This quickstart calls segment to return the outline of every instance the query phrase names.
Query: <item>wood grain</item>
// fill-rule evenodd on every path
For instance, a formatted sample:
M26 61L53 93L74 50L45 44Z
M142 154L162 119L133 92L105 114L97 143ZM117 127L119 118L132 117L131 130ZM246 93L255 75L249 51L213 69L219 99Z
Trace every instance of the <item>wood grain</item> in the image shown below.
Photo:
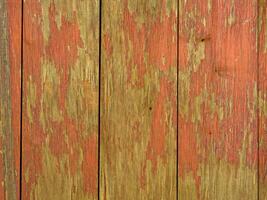
M259 31L258 29L259 35L258 37L259 39L259 87L258 85L259 91L259 147L259 184L260 182L259 189L259 200L267 200L267 189L266 191L267 183L267 134L266 136L267 128L267 89L267 55L266 57L267 49L267 30L266 32L267 24L267 14L266 10L267 6L267 0L259 0L259 10L258 19Z
M178 116L179 142L178 159L179 179L178 198L184 200L237 199L256 200L258 191L257 162L257 129L257 43L257 0L251 0L238 1L232 0L206 0L202 1L192 0L179 0L179 96L179 112Z
M12 200L19 199L19 171L20 162L19 164L20 148L20 106L21 102L20 89L21 47L21 1L17 0L9 0L11 1L2 0L0 3L0 74L0 183L1 181L0 190L0 200Z
M54 0L41 1L27 0L24 3L24 14L23 23L24 27L23 50L23 129L23 146L22 157L23 161L22 176L22 199L39 200L67 200L76 199L82 200L97 199L98 150L98 89L99 65L98 61L99 53L99 1L88 1L78 0L74 1Z
M102 0L102 40L101 93L101 163L100 167L101 177L100 198L112 200L119 199L166 199L175 200L177 194L176 175L177 147L176 149L177 115L177 8L177 0L144 1L140 0L135 1L129 0L112 1Z

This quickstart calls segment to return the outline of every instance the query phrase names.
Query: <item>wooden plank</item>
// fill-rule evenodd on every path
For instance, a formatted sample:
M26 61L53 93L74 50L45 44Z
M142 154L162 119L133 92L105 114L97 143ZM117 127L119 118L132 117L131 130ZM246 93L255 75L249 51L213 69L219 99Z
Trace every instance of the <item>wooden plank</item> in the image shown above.
M257 99L257 0L251 0L236 1L232 0L206 0L202 1L192 0L179 0L179 92L178 97L179 101L178 128L179 132L178 155L179 160L178 165L179 174L178 191L178 197L183 200L206 199L245 199L252 200L257 199L258 186L257 167Z
M24 5L24 35L23 42L24 46L23 67L24 72L23 77L23 161L22 199L34 200L63 200L78 199L82 200L97 199L98 183L98 110L99 44L99 1L90 1L78 0L74 1L56 0L39 1L33 0L25 0Z
M259 0L259 15L258 13L259 37L258 35L259 42L259 87L258 85L259 91L259 147L259 200L267 200L267 189L266 191L267 183L267 146L266 148L267 142L267 137L266 133L267 129L267 91L266 93L267 85L267 54L266 56L267 50L267 30L266 32L267 24L267 14L266 10L267 6L267 0Z
M176 143L177 133L177 34L177 0L148 1L138 0L128 0L114 1L102 0L102 43L103 49L102 53L101 76L101 158L100 170L101 174L100 199L168 199L172 200L176 199L177 184L176 186L177 152Z
M21 1L17 0L9 0L11 1L2 0L0 3L0 77L0 184L0 199L5 200L12 200L19 199L19 188L20 144L20 106L21 102L20 87L21 49Z

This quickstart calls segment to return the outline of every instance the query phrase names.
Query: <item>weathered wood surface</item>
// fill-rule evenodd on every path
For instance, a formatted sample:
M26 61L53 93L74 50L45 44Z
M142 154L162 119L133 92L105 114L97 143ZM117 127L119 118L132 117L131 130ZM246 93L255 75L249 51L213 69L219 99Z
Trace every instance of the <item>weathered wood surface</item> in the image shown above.
M19 184L20 168L19 170L20 162L20 106L21 102L20 91L21 87L20 86L21 52L21 0L1 0L0 3L0 74L0 184L0 200L12 200L19 199Z
M206 0L202 1L194 0L179 0L179 86L178 95L179 103L178 128L179 132L178 143L179 158L178 197L183 200L237 199L256 200L258 191L257 156L258 139L257 134L257 72L257 0Z
M259 200L267 200L267 133L267 77L267 33L267 0L260 0L259 3L258 26L259 24L259 58L259 97Z
M75 199L84 200L97 199L100 191L100 199L170 199L193 200L228 199L267 200L267 81L266 38L267 18L267 0L179 0L179 8L177 0L122 0L114 1L102 0L102 30L101 75L99 59L99 11L100 1L28 0L23 1L23 78L22 137L20 139L21 87L21 40L22 0L0 0L0 189L0 200L14 200L20 198L20 186L22 187L22 199L31 200L65 200ZM100 128L100 163L98 159L98 128ZM20 176L20 154L22 159L22 173ZM20 143L22 138L22 153L20 151ZM178 85L178 106L177 103L177 83ZM97 121L100 113L100 125ZM176 52L179 47L179 58ZM22 181L20 185L19 180L21 175ZM177 142L177 128L179 132ZM179 9L179 21L177 15Z
M100 170L101 174L100 199L168 199L172 200L176 199L177 183L176 171L177 151L176 145L177 131L177 34L177 0L141 1L127 0L112 1L102 0L102 49L101 82L101 151Z
M22 199L37 200L65 200L76 199L82 200L97 199L98 171L98 102L99 36L99 1L89 1L77 0L73 1L57 0L47 0L43 1L27 0L24 3L24 11L23 25L24 29L23 48L23 120L22 155L23 162L22 171Z

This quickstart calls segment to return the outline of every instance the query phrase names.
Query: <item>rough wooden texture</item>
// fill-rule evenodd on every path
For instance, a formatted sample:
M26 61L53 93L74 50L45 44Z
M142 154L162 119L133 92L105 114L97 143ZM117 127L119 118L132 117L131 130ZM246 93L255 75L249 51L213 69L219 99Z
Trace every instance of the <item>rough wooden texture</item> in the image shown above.
M179 0L179 96L179 121L178 125L179 135L178 139L179 155L179 181L178 185L179 199L185 200L236 199L256 200L258 191L257 158L257 65L257 0L205 0L201 1L195 0Z
M107 199L168 199L172 200L176 199L176 172L177 150L176 146L177 118L177 42L177 0L142 1L122 0L114 1L102 0L102 42L101 97L101 163L100 168L101 176L100 199Z
M15 0L5 1L7 0L1 0L0 3L0 73L0 184L0 200L12 200L19 199L19 180L20 132L20 81L21 45L21 1Z
M67 200L76 199L82 200L97 199L97 192L98 156L97 151L98 145L98 73L99 65L98 61L99 55L99 1L79 0L72 1L58 0L24 0L24 6L23 71L23 139L22 198L32 200Z
M260 175L259 181L260 185L259 186L259 200L267 200L267 143L267 88L267 33L267 0L259 0L259 13L258 17L259 33L259 80L259 135L259 177Z

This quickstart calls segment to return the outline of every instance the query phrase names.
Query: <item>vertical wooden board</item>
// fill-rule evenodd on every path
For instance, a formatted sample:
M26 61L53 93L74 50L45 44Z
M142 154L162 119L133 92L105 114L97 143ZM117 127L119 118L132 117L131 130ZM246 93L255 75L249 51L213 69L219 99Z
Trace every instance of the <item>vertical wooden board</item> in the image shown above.
M267 183L267 134L266 136L267 130L267 74L267 19L267 0L259 0L259 10L258 19L259 31L258 29L259 35L258 34L259 43L258 41L259 47L259 85L259 123L259 200L267 200L267 189L266 191Z
M22 199L39 200L66 200L77 199L82 200L97 199L98 171L98 114L99 48L99 1L89 1L77 0L73 1L55 0L40 1L32 0L24 0L24 16L23 21L24 27L23 50L24 54L23 59L23 138L22 195Z
M256 200L258 191L257 164L257 82L257 1L245 0L241 1L229 0L206 0L202 1L192 0L179 0L179 62L178 97L179 101L178 128L179 132L178 141L178 197L183 200L206 199L237 199Z
M114 1L102 0L102 45L101 84L101 153L100 169L101 177L100 195L101 199L134 199L176 199L176 172L177 150L176 146L177 118L177 32L177 0L146 1L140 0L124 0Z
M0 77L0 153L0 199L5 200L12 200L19 199L19 188L20 144L20 111L21 97L20 88L21 50L21 0L2 0L0 3Z

